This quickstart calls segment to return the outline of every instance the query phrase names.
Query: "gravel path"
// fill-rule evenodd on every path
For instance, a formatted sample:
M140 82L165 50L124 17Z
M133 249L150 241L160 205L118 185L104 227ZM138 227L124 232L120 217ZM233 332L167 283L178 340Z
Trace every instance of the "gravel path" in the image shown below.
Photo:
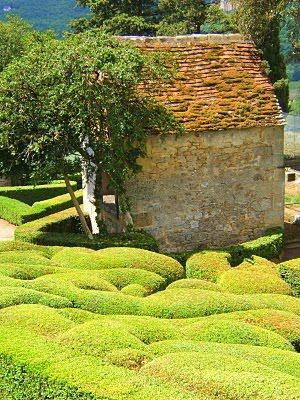
M9 240L13 240L14 238L14 232L16 228L15 226L6 221L2 219L0 219L0 241Z

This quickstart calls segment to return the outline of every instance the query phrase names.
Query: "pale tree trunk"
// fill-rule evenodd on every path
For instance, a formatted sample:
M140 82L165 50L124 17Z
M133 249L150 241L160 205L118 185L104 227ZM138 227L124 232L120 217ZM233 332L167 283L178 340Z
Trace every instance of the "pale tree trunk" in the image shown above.
M70 195L71 198L78 215L83 229L87 237L91 240L93 239L93 236L89 228L87 223L83 212L71 186L70 181L68 175L65 175L64 178L67 190Z

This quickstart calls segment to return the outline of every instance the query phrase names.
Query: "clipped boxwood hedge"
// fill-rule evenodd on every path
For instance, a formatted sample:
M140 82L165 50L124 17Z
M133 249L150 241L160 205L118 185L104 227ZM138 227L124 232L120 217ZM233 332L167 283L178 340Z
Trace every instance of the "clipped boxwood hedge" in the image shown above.
M242 263L245 258L250 258L254 255L271 260L279 257L283 250L284 246L284 234L282 228L276 228L271 230L267 231L265 235L257 239L223 249L215 249L212 251L222 251L226 252L230 254L230 262L231 266L236 266ZM188 251L176 253L168 253L166 254L174 258L179 261L182 265L186 265L187 260L196 254L200 254L201 250L195 250L193 251Z
M42 201L36 202L31 206L19 200L7 197L0 196L0 217L11 223L15 225L21 225L27 222L35 220L40 218L63 210L72 207L73 204L69 194L67 193L56 197ZM74 193L80 203L82 203L83 197L82 190L79 190Z
M66 193L66 187L64 181L56 181L53 183L43 185L31 186L18 186L4 187L0 187L0 196L8 197L9 198L18 200L30 206L37 202L38 202L62 195ZM71 182L73 190L76 190L77 184L76 182Z
M97 250L109 247L133 247L145 249L158 252L158 244L151 234L141 231L135 231L124 234L115 234L95 236L93 240L88 239L83 233L74 233L62 232L64 227L74 223L74 218L78 218L75 208L71 208L28 223L18 227L15 232L15 239L26 242L42 245L57 246L80 247L85 247Z
M240 264L244 259L249 258L254 255L271 260L279 257L283 250L284 246L284 236L282 228L277 228L267 231L265 235L255 240L247 242L228 248L227 250L231 255L231 265L236 266Z

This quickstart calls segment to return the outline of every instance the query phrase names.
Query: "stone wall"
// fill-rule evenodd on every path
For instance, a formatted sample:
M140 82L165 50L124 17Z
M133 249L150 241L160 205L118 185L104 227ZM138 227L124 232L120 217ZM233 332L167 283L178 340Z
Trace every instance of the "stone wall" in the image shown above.
M284 203L284 180L283 157L284 135L282 126L236 130L204 132L197 135L186 134L178 139L169 136L164 139L157 137L151 137L148 142L148 158L139 161L144 170L127 187L133 201L132 214L136 228L143 228L155 236L158 240L163 251L178 251L209 247L218 247L237 243L258 237L264 233L266 229L283 225Z

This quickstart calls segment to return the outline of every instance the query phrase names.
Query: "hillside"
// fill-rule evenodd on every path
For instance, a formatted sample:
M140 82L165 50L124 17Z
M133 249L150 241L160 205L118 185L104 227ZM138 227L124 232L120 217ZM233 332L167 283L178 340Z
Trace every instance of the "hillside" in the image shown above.
M5 14L12 13L19 15L33 24L35 28L44 30L50 28L54 29L57 33L61 33L67 29L69 21L75 18L77 18L86 13L85 9L75 7L75 0L45 0L41 2L40 0L0 0L0 19L5 18Z

